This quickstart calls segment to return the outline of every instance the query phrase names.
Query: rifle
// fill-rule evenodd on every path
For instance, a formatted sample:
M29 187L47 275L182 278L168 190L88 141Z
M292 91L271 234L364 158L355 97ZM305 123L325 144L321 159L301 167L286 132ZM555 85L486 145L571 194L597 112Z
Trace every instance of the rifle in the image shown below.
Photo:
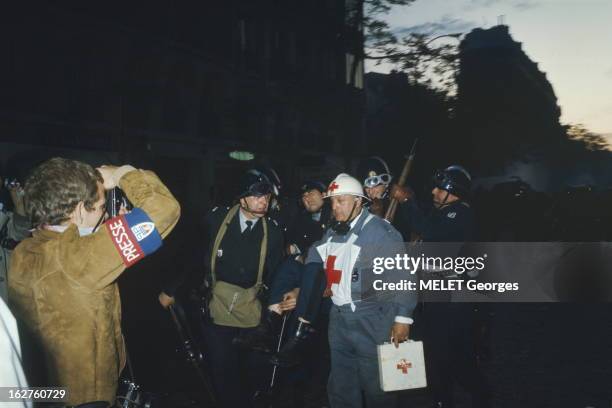
M418 140L417 138L413 144L410 153L406 158L407 159L402 170L400 177L397 183L400 187L401 186L405 185L406 181L411 169L415 157L416 151L416 147ZM384 218L386 220L390 223L393 221L399 203L397 199L391 199L390 203Z

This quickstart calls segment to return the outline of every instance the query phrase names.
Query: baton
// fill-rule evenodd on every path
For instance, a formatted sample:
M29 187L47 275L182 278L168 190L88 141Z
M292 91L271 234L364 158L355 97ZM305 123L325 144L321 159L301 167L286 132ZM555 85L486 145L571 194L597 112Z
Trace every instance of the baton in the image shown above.
M288 314L286 312L283 317L283 319L278 342L276 350L277 354L280 350L281 346L287 319ZM274 365L271 381L270 386L271 390L274 386L277 368L277 365Z

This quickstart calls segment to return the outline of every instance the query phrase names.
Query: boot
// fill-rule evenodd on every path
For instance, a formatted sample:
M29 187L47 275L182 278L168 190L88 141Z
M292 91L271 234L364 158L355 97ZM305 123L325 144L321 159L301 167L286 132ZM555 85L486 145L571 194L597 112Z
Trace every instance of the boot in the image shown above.
M252 330L241 334L233 339L232 343L239 347L265 353L273 353L275 349L274 344L276 339L281 316L275 312L268 310L266 310L263 314L259 325Z
M270 363L277 366L285 368L294 366L300 363L307 339L314 330L309 323L307 323L300 321L297 329L295 335L290 338L275 355L270 358Z

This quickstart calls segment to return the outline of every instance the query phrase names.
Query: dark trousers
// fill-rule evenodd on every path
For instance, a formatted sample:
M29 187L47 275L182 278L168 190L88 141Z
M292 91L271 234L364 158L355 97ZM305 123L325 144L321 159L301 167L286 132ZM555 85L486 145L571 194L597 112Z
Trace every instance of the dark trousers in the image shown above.
M314 323L320 307L326 283L326 279L321 264L317 263L303 264L291 258L289 258L282 263L277 270L271 285L270 291L269 304L275 304L281 302L284 294L297 287L301 288L294 314L297 317L301 317L310 322Z
M331 408L359 408L364 406L362 393L365 398L365 406L369 408L394 408L397 403L398 393L382 391L379 380L379 373L377 351L377 346L389 340L389 333L395 317L394 310L390 305L366 302L359 302L356 306L356 311L352 311L350 305L336 306L331 307L329 320L329 342L331 354L331 370L327 389Z
M271 378L272 368L267 362L264 354L241 349L232 344L232 339L243 333L254 329L247 329L216 325L212 323L203 324L203 333L206 349L205 357L208 362L218 406L222 408L248 407L253 405L252 399L256 391L266 391Z
M426 363L427 380L434 399L443 403L444 408L453 406L453 386L457 382L471 394L473 406L480 408L489 407L489 389L485 378L477 364L475 349L473 305L468 303L431 302L423 304L420 315L416 320L417 324L421 325Z

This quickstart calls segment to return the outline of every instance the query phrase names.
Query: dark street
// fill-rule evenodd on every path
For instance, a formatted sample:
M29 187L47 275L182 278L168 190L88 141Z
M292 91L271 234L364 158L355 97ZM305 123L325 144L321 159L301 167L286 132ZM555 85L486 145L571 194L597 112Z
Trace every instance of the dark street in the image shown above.
M5 4L0 25L0 226L0 408L4 408L4 387L63 386L72 389L64 402L71 408L107 408L117 396L117 378L125 360L123 338L129 355L118 390L117 408L189 408L213 406L207 387L214 385L218 408L246 407L255 388L254 408L387 407L433 408L612 408L612 111L611 2L570 0L243 0L167 2L106 2L25 0ZM126 394L128 379L140 389L139 402Z

